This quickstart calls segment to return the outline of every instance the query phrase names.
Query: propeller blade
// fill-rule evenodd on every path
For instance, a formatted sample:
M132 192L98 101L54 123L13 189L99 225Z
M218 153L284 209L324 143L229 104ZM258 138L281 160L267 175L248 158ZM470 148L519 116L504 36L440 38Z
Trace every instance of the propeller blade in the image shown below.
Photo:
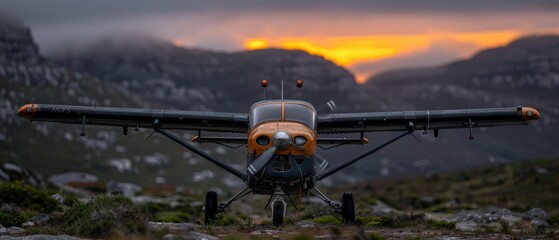
M315 153L315 160L316 158L319 162L319 168L323 170L327 169L329 166L329 162L322 156L317 153Z
M267 150L262 154L247 167L249 173L253 174L253 175L262 170L265 166L271 159L275 153L278 148L275 146L273 146Z

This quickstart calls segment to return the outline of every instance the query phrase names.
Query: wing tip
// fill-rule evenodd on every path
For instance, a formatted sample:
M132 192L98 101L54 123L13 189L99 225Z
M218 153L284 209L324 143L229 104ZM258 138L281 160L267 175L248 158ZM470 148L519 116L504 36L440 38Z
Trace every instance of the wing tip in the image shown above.
M521 114L523 119L527 121L536 120L537 120L541 119L541 115L537 109L530 107L522 107Z
M35 104L25 104L18 109L18 116L23 117L30 120L34 117L37 111L37 105Z

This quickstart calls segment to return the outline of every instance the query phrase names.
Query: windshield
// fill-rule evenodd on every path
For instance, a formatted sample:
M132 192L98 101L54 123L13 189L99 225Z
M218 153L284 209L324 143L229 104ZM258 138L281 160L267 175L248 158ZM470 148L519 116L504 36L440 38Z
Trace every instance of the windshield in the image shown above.
M314 129L315 125L316 114L313 108L310 107L303 104L286 102L284 104L284 117L282 120L282 106L281 102L274 102L272 103L264 104L257 106L253 108L249 115L249 123L251 128L261 123L271 121L289 121L296 122L304 124L313 129Z
M290 104L286 103L285 106L285 119L286 121L290 121L302 123L313 129L314 129L315 123L315 118L316 118L314 110L304 105L298 104Z

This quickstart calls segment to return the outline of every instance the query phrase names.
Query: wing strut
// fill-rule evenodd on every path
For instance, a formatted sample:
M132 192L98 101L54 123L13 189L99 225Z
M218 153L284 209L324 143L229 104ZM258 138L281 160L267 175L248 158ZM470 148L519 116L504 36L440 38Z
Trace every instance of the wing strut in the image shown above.
M388 141L377 147L372 149L370 149L362 153L353 159L347 162L340 164L332 169L317 176L317 180L319 181L337 172L358 161L372 154L396 141L405 136L412 134L414 130L414 125L411 121L408 124L408 131L405 132Z
M247 176L224 162L220 160L216 159L212 157L202 150L185 141L184 141L168 131L160 128L154 124L154 130L160 133L164 136L172 140L182 146L186 148L194 153L218 166L236 176L242 180L246 182L248 180Z

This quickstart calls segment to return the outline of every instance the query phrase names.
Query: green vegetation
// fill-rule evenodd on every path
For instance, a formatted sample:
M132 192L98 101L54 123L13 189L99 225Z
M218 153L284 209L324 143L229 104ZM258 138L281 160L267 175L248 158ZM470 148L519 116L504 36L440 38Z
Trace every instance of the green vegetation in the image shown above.
M185 212L179 211L164 211L162 212L158 212L155 214L154 221L161 222L173 222L177 223L184 222L188 222L192 217L191 215Z
M115 231L135 234L139 233L141 234L146 232L147 228L146 224L149 218L149 214L145 205L135 205L129 199L121 197L98 197L87 203L77 204L73 207L67 210L60 219L62 223L63 231L68 234L91 237L100 237L107 236Z
M318 224L329 224L338 225L342 224L342 220L337 217L330 215L324 215L326 216L317 217L311 220L315 223Z
M364 184L358 185L354 192L363 193L355 202L375 202L379 200L401 210L417 210L437 212L451 212L461 209L471 209L479 206L494 205L507 208L516 211L523 212L535 207L539 207L551 212L559 212L559 205L556 201L559 197L559 173L559 159L539 159L531 161L525 161L508 164L497 165L455 173L444 173L413 177L402 179L379 180ZM339 189L338 194L348 189Z
M550 216L548 220L547 220L549 224L555 227L559 227L559 215L554 215Z
M20 181L15 181L13 182L0 182L0 204L14 204L19 207L39 212L49 213L59 208L59 202L51 196L51 194L45 190L35 188Z
M446 229L451 230L455 229L456 225L456 223L455 222L445 221L441 221L430 219L429 220L428 218L427 223L431 228L436 229Z
M212 222L212 225L215 226L225 226L238 225L242 225L242 221L238 218L221 213L218 213L214 222Z
M7 227L12 226L18 226L22 224L27 218L27 217L20 209L20 208L15 205L11 204L3 204L0 208L0 224Z

